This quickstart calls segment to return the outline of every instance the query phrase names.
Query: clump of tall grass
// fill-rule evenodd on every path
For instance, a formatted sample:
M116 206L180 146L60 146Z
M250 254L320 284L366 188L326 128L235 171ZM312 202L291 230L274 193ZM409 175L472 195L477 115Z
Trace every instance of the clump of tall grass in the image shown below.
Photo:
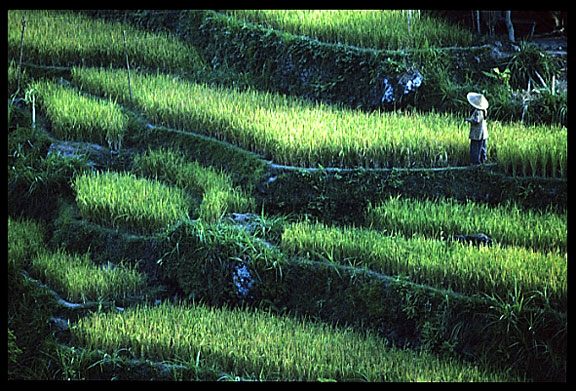
M100 312L81 319L71 327L72 334L77 343L89 349L101 349L107 352L127 351L137 358L161 361L180 362L200 370L269 381L316 381L326 379L345 381L461 381L512 380L508 376L453 359L442 359L422 351L401 350L391 347L370 332L361 333L348 328L335 328L322 323L296 319L251 309L216 309L201 305L164 303L154 307L141 305L129 308L122 314Z
M134 105L145 112L151 121L186 130L200 132L260 154L277 163L301 166L374 167L421 167L460 166L469 164L469 150L468 129L464 121L448 114L436 114L363 112L276 94L258 92L253 90L239 91L232 89L202 85L164 74L149 75L135 72L133 76ZM567 129L563 127L527 127L517 124L507 125L492 120L490 124L489 160L503 161L506 168L530 164L529 174L533 175L566 176L566 163L559 152L567 148ZM125 102L130 101L121 71L89 68L74 68L72 72L73 82L83 89ZM542 150L551 151L543 155Z
M422 234L432 238L449 238L453 235L460 234L472 235L478 233L484 233L503 245L521 246L543 251L554 250L567 251L567 216L565 212L524 210L513 203L495 206L491 206L470 201L464 204L451 199L421 200L399 197L392 197L387 200L368 207L366 213L366 224L372 228L390 233L397 233L409 237L414 234Z
M118 227L124 227L146 233L157 231L174 225L188 216L192 204L188 195L182 190L151 179L139 178L130 173L104 172L93 172L80 174L74 179L74 188L76 192L76 201L83 217L96 223Z
M8 10L8 56L15 59L19 58L20 42L22 27L21 23L22 17L26 17L26 27L24 43L24 61L34 63L50 65L84 65L126 67L126 54L124 46L124 31L126 32L129 61L133 69L141 66L152 68L160 68L169 72L192 72L202 68L202 59L193 47L164 33L154 33L138 29L128 24L106 21L70 11L58 10Z
M503 297L516 288L525 293L532 291L547 291L555 303L565 304L567 296L567 254L562 252L543 253L520 247L476 246L441 240L431 239L416 234L409 238L401 236L386 236L375 230L350 227L342 228L304 222L288 225L282 236L282 246L285 251L337 263L363 266L384 274L408 276L413 281L468 294L484 293Z
M469 46L475 43L471 32L442 20L430 17L417 10L228 10L226 13L240 20L261 24L298 35L305 35L325 42L338 43L376 49L415 49L432 46Z
M167 182L190 192L202 194L203 199L199 209L199 217L208 222L214 222L227 212L245 213L253 209L255 200L245 194L239 186L234 186L231 176L222 171L218 171L211 167L204 167L195 161L187 161L183 155L169 150L161 149L159 150L149 150L145 153L135 155L133 163L133 171L138 174L167 181Z
M120 149L124 135L128 125L128 117L116 103L110 99L104 100L87 96L72 88L62 86L53 82L42 81L36 83L31 87L38 91L41 105L45 112L52 126L52 130L56 137L66 140L85 141L102 144L106 142L110 148L116 150Z
M77 302L82 301L113 300L122 299L137 294L143 290L146 284L146 277L137 271L135 267L124 264L113 265L109 264L105 267L96 266L90 258L89 254L80 255L74 254L69 254L62 250L58 250L52 253L45 251L33 260L30 267L31 274L41 279L56 291L64 296L66 300Z

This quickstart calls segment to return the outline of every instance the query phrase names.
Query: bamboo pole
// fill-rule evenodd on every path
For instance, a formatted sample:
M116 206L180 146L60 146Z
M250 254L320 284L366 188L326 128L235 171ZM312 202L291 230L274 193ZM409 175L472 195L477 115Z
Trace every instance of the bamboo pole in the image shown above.
M21 21L22 25L21 41L20 50L19 64L18 68L17 85L17 90L16 94L20 91L21 73L22 66L23 52L23 46L24 34L26 26L26 20L24 16L23 16Z
M32 129L35 129L36 118L35 101L35 91L33 91L31 92L32 104Z

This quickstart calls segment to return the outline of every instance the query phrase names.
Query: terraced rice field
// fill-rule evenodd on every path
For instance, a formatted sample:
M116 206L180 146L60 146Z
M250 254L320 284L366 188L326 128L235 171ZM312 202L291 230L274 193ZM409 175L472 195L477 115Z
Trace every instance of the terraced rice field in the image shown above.
M410 194L370 200L350 218L352 225L327 224L296 210L288 215L268 215L266 191L283 173L274 172L272 163L302 167L293 178L311 167L425 169L468 165L467 129L461 118L438 113L361 111L267 92L198 82L194 77L207 63L193 46L169 34L148 32L119 22L106 21L71 12L43 11L8 11L8 54L14 60L20 47L21 17L28 18L24 50L27 66L24 89L38 94L39 127L32 130L27 116L31 103L9 98L9 181L11 191L30 201L21 212L9 206L8 233L10 291L20 292L9 306L9 372L13 378L56 378L214 380L411 382L416 381L503 381L534 380L528 368L540 365L556 375L565 362L567 299L567 211L560 207L534 211L513 200L499 205L447 198L415 199ZM533 127L493 121L490 126L489 161L496 163L491 175L513 179L567 182L567 128L549 125ZM52 298L37 315L44 325L66 323L63 329L40 329L42 344L29 348L30 335L20 327L30 320L18 311L43 293ZM381 49L383 37L362 38L362 34L346 30L336 17L309 14L314 24L328 28L316 38L328 35L339 41L339 31L357 44ZM238 173L223 169L242 155L266 167L258 183L240 183ZM93 158L76 150L69 157L52 151L67 140L108 151ZM356 303L357 322L341 322L334 293L346 286L342 303ZM495 240L492 246L467 245L451 240L454 234L483 232ZM454 27L439 26L414 12L414 25L440 31L437 43L452 40ZM198 151L209 147L229 151L218 167L206 165ZM288 30L300 24L297 34L313 34L299 21L277 14L273 26ZM129 98L122 32L133 37L129 44L131 93ZM52 296L82 305L80 310L62 309ZM269 18L262 13L229 13L238 18ZM9 86L14 86L16 61L9 64ZM62 76L51 77L48 66L58 66ZM399 335L398 329L415 330L408 336ZM213 297L223 298L218 305L210 305ZM385 308L382 303L397 303L397 308ZM232 167L253 167L241 161ZM358 27L370 23L357 18ZM304 301L294 306L294 296ZM361 16L352 10L347 17Z
M169 75L151 75L137 74L132 76L135 99L133 103L156 123L209 135L258 153L276 163L308 167L322 166L327 167L438 167L467 165L469 160L469 148L465 123L448 115L404 113L368 113L307 102L274 94L209 87ZM567 129L559 127L525 127L518 124L504 125L493 121L490 131L490 160L498 161L504 171L523 175L565 177L567 168ZM73 82L85 90L127 103L129 98L125 85L125 78L121 70L110 71L100 68L73 68Z

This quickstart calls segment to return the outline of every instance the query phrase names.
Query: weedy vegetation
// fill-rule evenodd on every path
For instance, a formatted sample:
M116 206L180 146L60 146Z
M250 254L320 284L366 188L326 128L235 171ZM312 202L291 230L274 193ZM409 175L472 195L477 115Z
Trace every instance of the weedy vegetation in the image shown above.
M45 237L46 233L44 228L38 223L30 219L14 219L9 216L7 229L8 239L8 265L15 270L21 269L23 267L29 265L31 259L35 258L39 253L45 250Z

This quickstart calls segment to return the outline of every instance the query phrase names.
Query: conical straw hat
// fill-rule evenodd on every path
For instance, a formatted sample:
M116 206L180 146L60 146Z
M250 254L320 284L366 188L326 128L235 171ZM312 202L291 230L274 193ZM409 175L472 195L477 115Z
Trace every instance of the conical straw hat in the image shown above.
M488 108L489 105L487 100L486 99L482 94L478 93L469 92L467 95L467 99L470 104L474 107L478 109L484 110Z

